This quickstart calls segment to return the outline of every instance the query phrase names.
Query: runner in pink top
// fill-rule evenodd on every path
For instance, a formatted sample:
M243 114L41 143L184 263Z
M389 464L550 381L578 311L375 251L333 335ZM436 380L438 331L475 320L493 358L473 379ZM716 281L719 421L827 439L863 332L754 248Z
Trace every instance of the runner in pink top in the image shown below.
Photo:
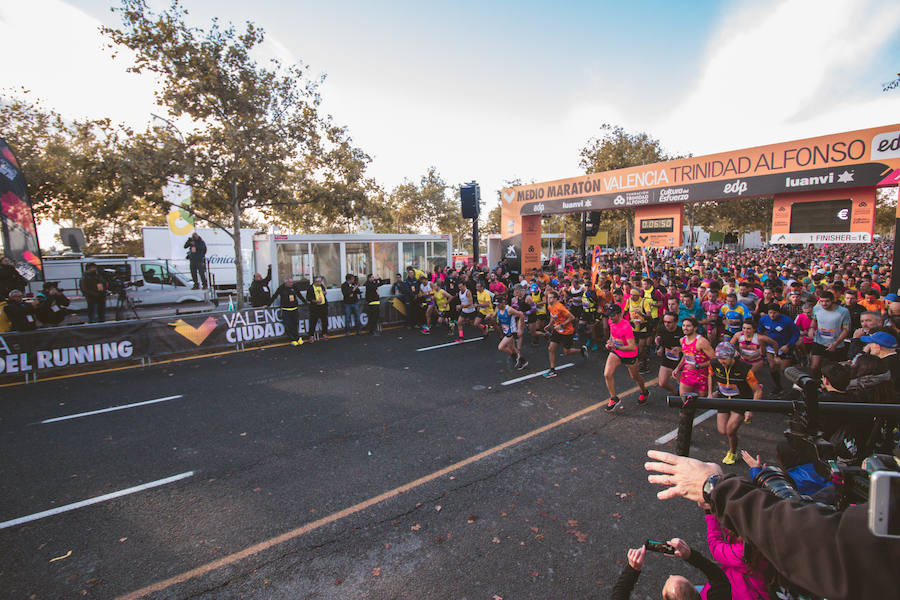
M685 335L681 340L682 357L677 366L673 371L672 375L680 380L679 391L681 395L692 393L703 395L707 393L707 380L709 360L715 357L715 352L707 340L697 332L699 325L698 321L691 316L682 320L682 329Z
M623 318L621 305L614 303L608 308L610 336L606 346L610 351L605 365L604 376L610 396L606 411L611 412L622 403L615 393L614 373L620 364L625 364L631 377L638 385L641 391L637 404L644 405L650 397L639 371L639 366L637 362L638 350L632 327L628 319Z

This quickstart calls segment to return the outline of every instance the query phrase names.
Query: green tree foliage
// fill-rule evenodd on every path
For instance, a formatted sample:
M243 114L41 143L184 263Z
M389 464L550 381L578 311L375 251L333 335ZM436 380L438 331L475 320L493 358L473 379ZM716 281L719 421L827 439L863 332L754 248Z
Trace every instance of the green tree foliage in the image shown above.
M875 233L887 236L891 235L896 222L896 211L898 199L898 187L880 189L876 191L876 196Z
M133 167L130 143L133 131L121 126L115 126L108 120L66 120L58 113L29 98L27 91L18 94L0 96L0 130L17 154L27 181L29 193L37 218L65 222L84 229L89 252L135 252L141 247L140 225L164 224L163 213L141 197L154 180ZM42 246L49 247L48 240L42 240Z
M600 136L590 139L580 152L580 166L588 174L597 173L669 160L674 157L668 157L661 147L660 142L643 132L637 133L626 132L621 126L602 124ZM632 208L613 211L605 211L601 214L600 229L610 231L610 238L614 230L618 230L624 217L626 228L626 238L628 247L632 245L632 239L634 212ZM578 232L572 239L573 243L581 241L581 214L566 215L566 231Z
M464 223L460 212L458 187L450 188L433 165L420 177L418 183L406 180L391 192L389 202L394 220L395 231L399 233L454 233L454 243L459 243L456 235Z
M694 226L700 226L709 231L730 232L737 232L741 234L753 231L762 231L768 235L771 231L772 213L774 201L773 196L754 198L737 198L725 200L690 204L685 206L685 225L689 224L692 217Z
M321 77L310 78L303 63L285 66L275 59L263 66L252 56L264 39L264 32L248 21L240 32L232 25L221 26L215 19L206 30L189 26L184 23L187 12L176 0L161 13L153 13L144 0L124 0L116 11L122 19L122 28L103 28L114 48L129 48L136 57L131 71L156 75L161 84L155 98L172 119L188 119L193 126L176 140L168 129L156 128L151 132L173 151L165 175L180 178L194 187L191 213L221 228L230 227L236 255L240 254L240 227L258 215L267 220L300 223L308 222L302 212L308 209L321 218L326 228L346 226L363 204L368 209L371 182L362 175L368 157L353 147L346 131L319 114ZM237 287L243 290L243 272L236 267ZM150 160L148 169L159 167L159 160Z

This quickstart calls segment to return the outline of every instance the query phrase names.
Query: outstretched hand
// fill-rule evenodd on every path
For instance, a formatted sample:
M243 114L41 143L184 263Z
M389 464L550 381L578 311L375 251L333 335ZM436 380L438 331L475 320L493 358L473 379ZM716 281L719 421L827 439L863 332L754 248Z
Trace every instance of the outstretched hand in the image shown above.
M745 450L742 450L741 453L742 458L747 465L751 468L761 468L763 465L759 454L754 458L750 453Z
M707 478L714 474L723 474L720 466L714 463L705 463L695 459L675 455L670 453L653 450L647 452L648 457L659 462L647 462L644 466L647 471L656 472L661 474L648 476L648 482L671 487L658 492L657 497L662 500L678 497L686 498L699 504L703 503L702 488Z

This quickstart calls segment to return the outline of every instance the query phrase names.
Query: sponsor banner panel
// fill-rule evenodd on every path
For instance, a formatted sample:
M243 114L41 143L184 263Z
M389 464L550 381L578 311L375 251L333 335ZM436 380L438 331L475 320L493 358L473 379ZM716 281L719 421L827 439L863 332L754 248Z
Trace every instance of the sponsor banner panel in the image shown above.
M541 256L542 242L541 238L542 226L542 221L540 215L522 216L522 236L521 240L522 270L523 273L530 273L532 269L540 269L542 265Z
M44 373L65 370L93 370L146 358L158 360L171 356L254 344L275 343L285 339L281 308L248 308L240 311L154 319L97 325L50 328L32 332L0 334L0 381L19 380ZM331 302L329 306L328 333L341 333L345 328L342 302ZM402 317L387 298L381 301L379 319L385 323L399 322ZM308 324L308 308L302 304L299 310L299 333L306 335ZM364 327L368 322L364 305L360 304L360 321Z
M876 197L874 187L776 195L774 199L771 242L777 244L820 243L871 243L874 231Z
M613 194L593 194L581 198L565 200L543 200L521 204L520 209L522 215L566 213L653 205L755 197L785 193L853 188L863 186L876 186L887 180L884 175L893 171L883 163L868 163L844 168L829 168L753 176L738 177L723 181L684 184L659 188L620 192Z
M0 138L0 255L5 255L13 264L18 272L28 281L43 281L43 269L41 252L38 243L35 221L24 175L14 154L4 139Z
M633 241L635 246L643 248L650 247L674 247L682 245L683 204L641 207L636 208L634 217L635 229Z
M149 321L134 321L123 323L114 323L103 325L52 328L30 332L17 333L13 332L0 335L0 380L20 379L26 376L38 376L42 373L68 368L99 369L113 364L140 359L150 354Z

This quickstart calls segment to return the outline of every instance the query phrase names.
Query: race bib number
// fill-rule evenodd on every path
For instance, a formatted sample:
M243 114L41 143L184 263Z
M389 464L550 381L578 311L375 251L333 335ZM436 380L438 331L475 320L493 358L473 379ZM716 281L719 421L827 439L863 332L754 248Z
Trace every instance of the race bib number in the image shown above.
M723 383L718 383L718 389L720 393L724 396L729 397L734 397L739 395L739 390L737 384Z
M833 329L823 328L819 329L820 336L824 339L832 340L837 338L837 331Z
M680 359L680 350L673 348L666 348L664 352L665 356L668 360L677 361Z
M288 296L289 302L294 302L295 298L293 294L289 294Z
M196 248L195 247L191 247L190 250L191 254L192 253L196 252Z
M50 308L51 311L53 312L57 312L61 309L58 306L54 305L53 304Z
M34 322L34 318L30 315L26 315L26 319L29 323Z
M96 286L97 290L102 292L103 290L103 284L101 283L97 283Z
M685 357L685 363L686 365L695 366L697 365L696 358L693 354L686 354Z
M612 339L614 348L621 348L625 347L625 343L624 340L617 338L613 337Z

